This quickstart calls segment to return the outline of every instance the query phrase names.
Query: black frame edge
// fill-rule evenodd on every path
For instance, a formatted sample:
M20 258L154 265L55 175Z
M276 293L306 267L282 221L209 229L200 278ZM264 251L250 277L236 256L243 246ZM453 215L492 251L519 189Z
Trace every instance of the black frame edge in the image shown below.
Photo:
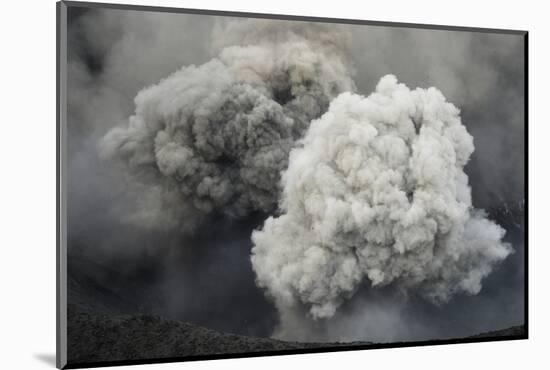
M524 95L523 99L525 116L524 119L525 131L523 135L524 144L524 151L523 156L524 164L523 168L524 174L524 181L523 179L525 205L523 213L525 229L523 237L524 259L523 273L524 291L523 295L524 301L523 309L525 333L526 340L529 338L529 32L525 32L523 36L524 48L523 68L525 73L524 77Z
M183 362L205 361L216 360L246 358L297 355L339 352L384 349L396 349L412 347L417 347L464 344L479 344L489 342L493 342L517 340L524 340L528 339L526 333L522 335L517 335L497 337L452 339L446 340L435 340L412 342L393 343L365 345L356 345L331 347L289 350L271 351L245 352L241 353L191 356L187 357L173 357L132 360L119 360L94 362L68 363L63 369L72 369L137 365Z
M324 17L281 14L260 13L209 9L180 8L176 7L155 6L90 2L66 0L61 1L68 6L125 10L191 14L217 16L275 19L283 20L334 23L356 25L385 26L389 27L425 29L443 31L456 31L486 33L514 34L521 35L527 32L526 30L504 29L498 29L478 27L469 27L416 23L397 22L366 20L343 18L330 18Z
M67 367L67 299L66 274L67 268L66 263L65 212L64 208L65 204L65 185L66 175L64 166L65 160L65 142L66 108L67 52L67 4L63 1L58 1L56 5L56 367L60 369Z
M60 157L59 144L60 144L59 119L60 101L59 82L60 68L59 64L60 54L60 25L61 3L57 2L56 5L56 367L60 369L62 365L60 360L61 350L60 311L59 289L60 283L60 269L59 260L60 256L59 243L59 223L60 219L59 214L59 169L58 165Z

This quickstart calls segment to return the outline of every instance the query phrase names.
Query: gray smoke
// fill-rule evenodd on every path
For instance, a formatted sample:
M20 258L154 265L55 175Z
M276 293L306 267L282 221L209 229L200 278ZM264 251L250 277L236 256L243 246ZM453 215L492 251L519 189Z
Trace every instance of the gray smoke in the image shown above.
M342 92L354 90L350 67L344 52L346 35L336 28L325 25L250 20L242 22L231 22L216 32L218 43L222 44L219 56L202 65L184 67L159 83L142 90L135 98L135 113L123 124L109 131L100 143L103 155L121 160L128 175L128 184L136 181L141 188L137 209L127 217L133 223L153 227L191 229L206 215L219 213L238 218L255 211L269 212L274 210L278 202L280 173L287 167L288 153L309 126L310 121L325 112L331 99Z
M395 341L458 337L519 324L523 317L523 232L507 223L493 208L523 199L524 76L522 36L355 25L333 25L285 21L230 20L226 17L70 7L73 12L69 42L69 244L72 257L83 255L86 269L77 264L72 268L98 277L99 286L117 291L163 315L220 330L257 336L271 335L277 320L285 324L276 328L275 336L315 341L353 340ZM278 217L277 201L282 199L279 173L265 188L277 190L271 196L262 190L263 176L288 168L288 151L299 146L311 118L318 118L341 91L356 90L365 95L373 91L381 75L394 74L410 86L435 86L460 108L464 126L474 138L476 148L464 170L472 187L472 203L485 209L506 231L505 239L518 252L504 260L501 266L483 280L483 289L477 295L455 294L450 304L432 305L429 285L408 286L399 278L373 286L368 275L343 298L331 319L312 319L312 303L303 303L297 294L294 307L280 305L278 313L262 294L272 290L256 288L250 260L251 234L268 217L260 211L244 216L255 208ZM255 156L255 145L226 145L226 141L243 143L229 131L239 127L236 111L247 123L268 112L273 123L262 127L273 131L256 136L284 148L283 163L268 164ZM178 171L189 170L192 163L180 165L187 150L191 150L201 169L211 170L220 181L231 177L233 199L224 200L226 180L219 193L201 195L197 176L180 177ZM307 70L314 70L311 84L304 79L303 88L312 90L318 113L309 112L305 93L294 107L290 86L301 86L290 77ZM180 144L184 129L195 127L189 120L180 125L175 117L181 113L206 121L203 141ZM169 83L186 74L198 83L182 82L183 91L169 91ZM320 86L329 87L331 78L340 84L336 92L324 94ZM220 82L203 76L211 70L229 79ZM134 130L129 122L144 118L145 131ZM294 131L283 126L287 120L305 126ZM115 279L97 266L106 266L121 275ZM163 150L159 161L155 150L157 134ZM163 93L164 97L145 96L147 90ZM182 97L197 97L191 108ZM153 130L165 121L173 128ZM223 155L213 160L223 140ZM133 100L144 87L148 87L140 95L139 105ZM216 108L228 102L228 113ZM200 189L218 189L213 182ZM250 153L251 162L240 160ZM98 159L98 140L103 156ZM91 293L94 302L103 299Z
M267 218L262 229L253 233L252 263L260 286L266 288L282 313L282 327L286 325L284 318L303 304L312 318L330 318L345 300L351 298L365 280L372 289L391 285L401 291L415 290L434 303L445 303L456 293L478 294L482 279L490 273L494 265L503 260L512 252L511 246L501 241L506 231L487 218L484 212L473 208L468 178L463 169L474 150L473 139L461 122L458 110L435 88L410 90L389 74L381 79L374 93L367 98L349 93L343 93L331 103L328 112L312 123L299 147L290 152L289 166L281 179L284 185L280 216Z

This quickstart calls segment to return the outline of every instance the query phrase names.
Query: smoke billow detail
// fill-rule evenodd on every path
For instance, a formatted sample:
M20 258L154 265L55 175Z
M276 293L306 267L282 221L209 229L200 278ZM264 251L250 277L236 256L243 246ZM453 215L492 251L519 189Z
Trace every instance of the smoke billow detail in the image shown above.
M215 213L238 218L255 211L268 212L275 210L279 196L280 173L287 167L288 153L309 126L310 121L324 113L330 101L340 93L354 89L350 67L344 52L346 34L326 25L298 24L290 26L278 22L252 20L232 23L218 29L218 42L222 44L219 56L202 65L185 67L158 83L142 90L135 99L135 113L123 124L110 130L100 143L103 156L120 159L128 173L129 183L136 182L141 187L139 205L127 219L137 224L157 228L178 228L189 231L207 215Z
M73 254L82 248L97 261L119 269L120 251L124 252L125 269L123 282L152 281L149 291L164 292L155 308L162 314L219 330L257 336L272 334L283 339L310 341L403 341L467 335L515 324L523 309L521 302L523 281L521 231L513 230L490 209L523 194L517 161L489 163L504 150L517 151L517 137L523 134L519 80L514 42L487 35L435 33L419 30L266 20L243 20L131 12L88 12L76 22L87 41L82 48L93 53L73 58L71 187ZM410 86L438 86L448 99L461 107L464 127L459 112L436 88L410 90L390 76L384 77L370 97L354 95L370 93L379 77L393 72ZM145 302L154 301L138 283L134 295ZM453 49L464 58L448 58L448 40L459 46ZM495 320L494 307L506 306ZM143 265L152 268L140 276ZM494 267L506 259L498 273ZM487 209L489 216L472 205ZM203 307L224 307L213 311ZM500 101L510 102L501 109Z
M506 232L482 212L473 208L468 178L463 169L474 149L473 139L461 122L458 110L435 88L411 90L389 74L381 79L374 93L367 98L346 92L331 102L328 112L312 123L299 147L291 151L288 168L281 179L284 186L279 217L268 217L262 229L253 233L252 263L260 286L265 288L282 313L282 320L299 306L305 306L310 316L317 319L332 317L343 302L353 296L360 285L366 281L372 290L386 285L405 292L413 290L436 304L446 302L456 293L478 294L482 279L490 273L494 265L503 260L512 252L511 246L501 240Z

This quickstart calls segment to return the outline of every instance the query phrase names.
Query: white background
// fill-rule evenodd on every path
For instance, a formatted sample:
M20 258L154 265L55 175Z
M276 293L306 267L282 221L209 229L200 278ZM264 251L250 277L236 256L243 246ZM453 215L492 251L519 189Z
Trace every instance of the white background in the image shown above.
M55 69L55 2L51 0L11 0L2 3L0 71L0 264L0 369L53 368L55 349ZM530 340L520 341L348 352L140 366L132 369L245 369L316 368L337 369L352 368L472 369L489 368L493 369L548 368L550 361L545 350L550 350L549 321L550 308L548 296L549 270L548 222L550 146L547 142L550 128L546 112L549 106L550 32L549 14L544 1L472 1L466 0L440 1L288 0L201 0L126 0L136 4L376 20L529 30L529 125L529 204Z

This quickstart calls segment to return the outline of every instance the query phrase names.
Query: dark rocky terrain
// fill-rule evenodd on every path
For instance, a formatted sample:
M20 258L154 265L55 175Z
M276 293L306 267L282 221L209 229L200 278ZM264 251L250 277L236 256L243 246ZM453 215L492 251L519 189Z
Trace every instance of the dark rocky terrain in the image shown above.
M73 304L68 306L68 361L70 365L135 360L133 361L178 358L191 358L205 356L226 355L277 351L290 352L298 350L358 346L365 348L371 347L376 348L382 345L368 342L334 343L310 343L288 342L267 338L257 338L218 332L188 323L172 320L167 320L155 315L110 315L93 313ZM525 335L524 326L517 326L506 329L484 333L461 339L477 339L505 337L520 337ZM446 341L434 341L433 344ZM395 347L402 344L394 343Z
M470 339L496 338L501 337L518 337L525 336L525 326L521 325L517 325L519 326L514 326L506 329L482 333L468 337Z
M293 351L311 348L346 346L357 344L371 344L367 342L343 343L310 343L288 342L272 339L239 335L217 331L183 321L166 319L159 315L151 314L152 310L147 307L135 308L135 302L130 301L127 295L121 295L109 288L97 282L95 278L86 271L86 264L73 258L69 264L68 297L67 317L68 325L68 361L69 367L107 362L148 360L174 358L188 358L221 355L279 351Z
M349 343L310 343L286 342L268 338L256 338L219 332L180 321L167 320L155 315L127 315L113 316L102 314L94 314L81 309L77 306L71 305L68 309L68 342L69 364L97 362L148 359L160 359L164 358L247 353L305 349L309 348L330 347L354 344L370 344L365 342Z

